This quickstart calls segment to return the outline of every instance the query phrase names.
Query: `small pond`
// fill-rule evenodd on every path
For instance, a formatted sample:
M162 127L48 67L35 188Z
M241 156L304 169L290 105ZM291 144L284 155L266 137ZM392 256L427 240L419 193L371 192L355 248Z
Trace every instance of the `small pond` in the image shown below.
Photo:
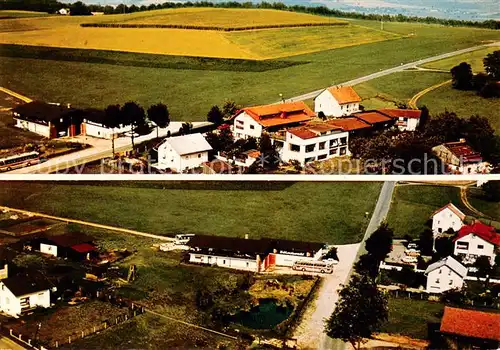
M274 299L261 299L259 305L254 307L249 311L241 311L232 317L232 322L238 323L248 328L255 329L271 329L285 320L290 316L294 307L278 305Z

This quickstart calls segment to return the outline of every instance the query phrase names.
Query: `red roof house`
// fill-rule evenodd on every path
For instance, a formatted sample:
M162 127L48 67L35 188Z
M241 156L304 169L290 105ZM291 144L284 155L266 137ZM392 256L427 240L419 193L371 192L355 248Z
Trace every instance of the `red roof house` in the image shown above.
M263 127L283 126L289 124L304 122L311 120L316 114L302 101L299 102L283 103L250 107L244 108L240 111L244 111Z
M494 227L485 224L477 220L473 224L469 225L465 225L460 229L456 238L454 239L455 241L460 239L471 234L473 234L496 246L500 246L500 234L496 232Z

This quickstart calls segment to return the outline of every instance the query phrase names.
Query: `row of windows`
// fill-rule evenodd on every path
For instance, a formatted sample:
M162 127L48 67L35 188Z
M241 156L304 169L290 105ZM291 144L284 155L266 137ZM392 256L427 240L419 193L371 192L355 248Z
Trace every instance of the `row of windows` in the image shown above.
M347 144L347 137L343 137L339 139L330 140L329 144L329 148L332 148L345 145ZM309 144L311 145L306 145L305 148L306 153L314 152L316 148L316 144ZM301 148L301 146L300 145L290 144L290 150L296 152L300 152ZM318 143L318 150L324 150L326 147L327 142L323 141Z

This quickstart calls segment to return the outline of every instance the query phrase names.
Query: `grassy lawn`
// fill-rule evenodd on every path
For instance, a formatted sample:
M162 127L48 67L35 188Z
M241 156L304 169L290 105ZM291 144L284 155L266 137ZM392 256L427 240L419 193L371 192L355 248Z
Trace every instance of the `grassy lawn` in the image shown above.
M13 10L1 10L0 13L0 19L19 18L23 18L42 17L49 16L49 13L31 11Z
M428 339L428 323L438 323L441 319L441 314L444 309L444 305L440 303L420 300L416 300L400 298L389 298L389 320L382 328L382 332L394 334L399 334L419 339Z
M426 224L433 212L443 206L450 202L457 206L466 214L468 214L463 205L460 199L460 189L456 187L446 186L418 185L398 185L393 196L393 199L387 220L390 227L394 229L395 237L402 238L406 233L417 238L420 233L427 228Z
M500 47L489 47L487 48L481 49L471 52L441 60L433 62L423 65L423 67L436 69L449 70L462 62L466 62L470 64L474 73L484 72L484 68L483 61L486 55L500 49Z
M51 214L159 234L173 235L177 233L200 233L243 237L248 233L252 238L269 237L326 242L334 244L354 243L360 240L365 224L364 213L373 211L381 187L381 183L266 183L254 182L212 183L163 183L146 184L142 183L100 184L4 183L0 188L1 204Z
M426 105L429 109L431 114L435 114L443 112L446 110L455 112L459 117L469 117L472 115L479 115L488 118L492 126L498 133L500 130L500 101L497 99L489 99L479 96L473 91L463 91L454 89L448 84L426 94L417 102L418 106Z
M4 49L0 48L0 63L4 73L0 79L0 85L36 99L71 103L76 106L104 107L112 103L123 103L131 99L145 106L159 102L167 103L173 120L205 120L207 112L212 105L221 103L226 99L231 99L242 105L253 105L278 101L280 92L286 98L345 81L414 60L475 45L498 37L497 31L466 28L457 28L409 23L387 23L384 28L388 32L403 36L400 40L389 40L290 57L285 60L296 65L261 71L232 71L212 69L203 59L199 59L202 71L195 70L196 62L191 62L189 67L180 64L178 70L173 64L168 68L158 68L136 64L124 66L115 63L125 58L114 53L102 53L103 58L110 58L109 63L91 61L86 63L70 61L73 55L63 58L48 59L44 56L27 57L19 52L14 58L10 53L3 54ZM350 21L353 25L364 26L372 30L380 28L380 23L371 21ZM157 56L138 55L134 61L155 61ZM404 85L413 85L413 81L406 81ZM68 85L68 79L74 83Z
M481 189L473 187L468 187L468 193L467 197L472 206L484 214L490 217L492 220L500 222L500 203L498 202L488 201L483 199L483 194Z
M409 71L405 71L392 74L363 83L355 86L356 90L363 100L362 103L366 109L374 109L384 107L395 107L395 103L400 102L406 103L418 92L428 87L445 81L449 79L449 74L436 72Z

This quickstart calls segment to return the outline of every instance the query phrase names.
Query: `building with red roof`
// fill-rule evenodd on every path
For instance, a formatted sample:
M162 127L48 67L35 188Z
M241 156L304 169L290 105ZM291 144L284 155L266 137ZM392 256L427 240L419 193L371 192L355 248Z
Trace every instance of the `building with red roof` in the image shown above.
M323 112L327 116L340 117L347 116L360 110L359 105L361 98L351 86L333 86L322 91L314 100L314 111L317 113Z
M487 173L490 171L490 167L489 163L483 161L481 154L473 149L466 142L464 138L459 141L446 143L436 146L432 150L433 152L452 172L460 174L466 174Z
M454 254L463 257L465 263L472 263L480 256L485 256L489 258L492 265L494 264L496 253L500 244L500 234L496 232L495 228L487 225L477 220L475 222L469 225L464 225L458 232L458 234L454 240Z
M39 251L42 253L58 257L67 258L74 260L88 260L97 254L97 248L93 243L93 238L83 233L65 233L67 234L55 235L48 235L39 239Z
M372 127L372 130L378 130L387 129L391 127L395 124L395 119L388 116L380 112L375 110L367 111L357 113L352 115L354 117L368 124Z
M419 125L422 112L421 110L407 109L379 109L378 111L383 114L395 120L395 124L399 130L404 131L415 131Z
M316 115L303 101L284 103L249 107L244 108L237 112L234 119L233 132L235 139L254 137L259 139L264 131L270 132L277 131L283 128L288 127L297 126L312 119Z
M440 332L443 336L454 344L453 348L464 349L498 349L500 345L500 313L494 313L450 307L446 306L444 312L441 322L440 328Z

